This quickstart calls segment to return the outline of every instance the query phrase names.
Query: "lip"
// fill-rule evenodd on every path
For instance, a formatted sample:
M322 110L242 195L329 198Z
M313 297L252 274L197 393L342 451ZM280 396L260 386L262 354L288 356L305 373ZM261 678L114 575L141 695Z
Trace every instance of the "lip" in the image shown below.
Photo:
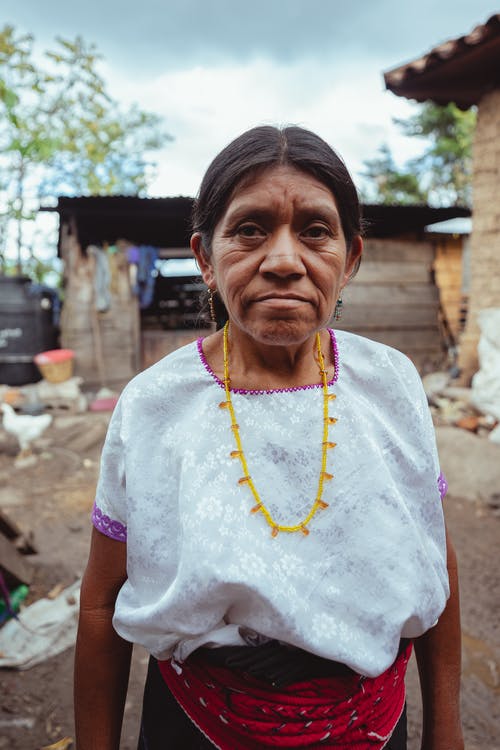
M264 302L268 301L279 302L309 302L309 300L303 296L292 293L285 294L273 292L268 294L260 296L254 301L259 302Z

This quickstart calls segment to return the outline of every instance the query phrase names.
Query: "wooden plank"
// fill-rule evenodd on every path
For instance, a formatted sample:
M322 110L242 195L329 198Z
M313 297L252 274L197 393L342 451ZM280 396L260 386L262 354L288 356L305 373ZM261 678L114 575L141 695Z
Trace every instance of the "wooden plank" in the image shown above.
M371 329L375 328L400 329L412 329L424 327L437 328L438 316L438 304L424 305L410 305L392 306L367 304L350 305L344 304L343 316L340 323L346 323L349 327Z
M391 262L378 263L374 262L366 262L361 264L360 269L356 277L357 281L362 283L379 284L398 283L405 284L412 283L429 284L431 276L429 268L424 264L417 262L409 262L405 263Z
M26 536L21 530L0 508L0 533L15 545L16 549L23 554L33 554L37 552L32 540L33 534L31 530Z
M182 346L195 340L201 336L209 335L213 331L209 329L173 330L167 331L150 329L141 331L142 368L144 369L153 364L167 354Z
M412 351L411 350L402 352L409 357L421 375L440 370L446 365L446 354L441 350L430 350Z
M406 352L433 351L441 351L442 347L441 342L441 338L438 330L428 330L402 331L382 329L374 330L363 328L358 328L352 332L383 343ZM343 330L350 330L347 326ZM340 325L336 325L335 328L340 328Z
M433 371L442 367L446 355L440 344L440 339L439 335L432 337L430 345L426 347L425 342L421 339L417 342L413 337L409 339L407 334L402 335L402 332L391 332L379 330L380 331L353 331L353 333L363 335L367 338L387 345L400 351L410 358L420 373L422 374ZM340 360L342 363L342 347L340 350Z
M9 589L21 584L29 584L33 577L33 568L29 565L11 542L2 534L0 534L0 572L2 572L6 584Z
M374 285L364 284L357 277L343 290L343 298L347 309L352 304L364 304L368 301L374 305L399 306L403 305L428 304L435 305L439 300L439 294L437 288L432 285L412 284L408 283L398 284L391 284L387 283Z
M364 242L363 262L417 262L428 266L434 261L435 252L431 242L426 241L418 242L384 239L366 239Z
M14 540L18 537L22 535L22 532L18 526L0 509L0 534L3 534L6 538L10 540Z
M112 317L100 317L99 322L103 335L106 333L130 333L133 329L133 320L132 315L125 313L121 315L115 315Z

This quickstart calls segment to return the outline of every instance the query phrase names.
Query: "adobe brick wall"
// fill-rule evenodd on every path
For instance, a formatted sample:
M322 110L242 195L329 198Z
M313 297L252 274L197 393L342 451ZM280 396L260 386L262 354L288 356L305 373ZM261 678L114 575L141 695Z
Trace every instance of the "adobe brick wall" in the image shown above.
M471 237L471 258L470 263L471 281L467 324L460 343L459 364L462 371L461 381L467 384L478 367L477 348L480 333L477 321L478 311L491 307L500 308L500 115L500 89L496 89L484 96L480 101L478 107L478 117L474 143L473 182L473 229Z

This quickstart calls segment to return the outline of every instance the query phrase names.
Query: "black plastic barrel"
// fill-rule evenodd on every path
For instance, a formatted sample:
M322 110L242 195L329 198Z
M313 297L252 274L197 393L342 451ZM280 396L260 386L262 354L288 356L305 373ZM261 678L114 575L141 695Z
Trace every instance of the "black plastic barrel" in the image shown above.
M39 381L42 376L33 362L34 355L42 351L57 348L58 330L55 318L58 299L55 291L32 283L28 277L20 276L0 276L0 384L16 386Z

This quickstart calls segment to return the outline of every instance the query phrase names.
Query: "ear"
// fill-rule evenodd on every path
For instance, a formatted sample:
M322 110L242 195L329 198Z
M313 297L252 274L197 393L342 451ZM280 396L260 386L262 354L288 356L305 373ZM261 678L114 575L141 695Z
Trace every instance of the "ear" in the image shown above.
M201 233L197 232L192 235L190 242L190 246L199 268L203 279L207 286L214 291L216 288L216 281L214 269L211 261L204 247L201 235Z
M355 235L351 243L351 247L347 256L342 289L351 279L353 274L357 268L361 259L363 250L363 241L360 235Z

